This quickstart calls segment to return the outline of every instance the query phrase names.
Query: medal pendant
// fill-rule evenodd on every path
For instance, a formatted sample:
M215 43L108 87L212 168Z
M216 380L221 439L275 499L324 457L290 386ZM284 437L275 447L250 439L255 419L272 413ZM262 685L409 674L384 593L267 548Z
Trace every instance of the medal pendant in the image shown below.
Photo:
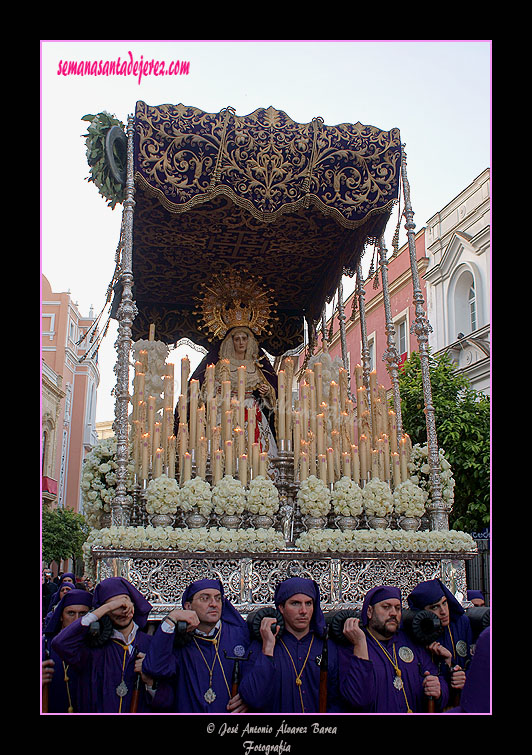
M204 698L206 702L210 704L211 703L216 699L216 694L212 688L209 688L204 695Z
M400 690L403 688L403 684L402 680L399 676L395 676L393 683L394 687L398 690Z
M124 681L121 681L121 682L116 689L116 693L119 697L123 697L127 696L128 690L127 686Z

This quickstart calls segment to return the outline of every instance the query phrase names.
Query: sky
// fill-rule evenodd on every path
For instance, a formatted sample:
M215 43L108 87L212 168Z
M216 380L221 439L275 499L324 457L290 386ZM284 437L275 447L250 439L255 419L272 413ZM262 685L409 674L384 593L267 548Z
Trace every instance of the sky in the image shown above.
M112 211L88 177L84 138L87 123L80 119L86 114L107 111L125 123L139 99L152 106L183 103L214 114L231 105L239 116L270 106L283 111L296 122L307 123L319 115L327 126L359 122L386 130L399 127L407 158L407 170L417 231L491 164L491 40L41 40L41 91L40 114L41 152L41 269L55 293L69 291L82 316L88 316L91 306L96 316L104 307L107 289L113 275L122 211L120 204ZM188 61L188 75L166 76L61 76L63 61L114 61ZM100 385L98 389L96 422L113 421L114 407L116 320L112 323L99 351ZM202 356L189 349L173 351L168 360L177 363L186 352L193 366ZM389 250L398 215L392 213L385 236ZM399 243L407 241L403 220Z

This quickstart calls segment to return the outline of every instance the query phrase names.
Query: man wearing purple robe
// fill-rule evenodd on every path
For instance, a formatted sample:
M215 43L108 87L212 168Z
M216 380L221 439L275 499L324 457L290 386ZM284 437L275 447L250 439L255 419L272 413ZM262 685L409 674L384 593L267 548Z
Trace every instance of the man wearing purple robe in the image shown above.
M400 628L402 607L400 589L386 585L373 588L365 595L360 618L348 618L344 624L343 633L352 645L339 650L339 664L340 692L352 707L352 712L377 713L427 713L429 700L434 702L436 712L444 709L448 699L448 688L426 649L418 645Z
M136 712L143 713L167 709L171 701L171 692L163 685L155 691L152 679L143 672L142 663L153 637L142 631L146 624L152 606L131 583L120 577L114 577L100 581L94 590L92 611L73 622L53 638L52 648L63 661L73 667L78 675L79 705L82 713L130 713L134 689L140 677L143 683ZM103 630L97 635L98 639L91 642L91 628L97 620Z
M44 627L43 642L43 684L46 677L47 707L46 713L73 713L80 712L78 700L78 680L76 671L61 659L51 646L53 638L61 631L75 621L88 613L92 605L93 598L92 594L84 590L71 589L67 591L50 615ZM44 674L49 670L52 674Z
M331 639L325 639L326 622L320 606L319 587L314 580L295 577L283 581L277 586L274 597L275 605L284 618L284 630L281 635L279 625L272 630L272 626L277 620L273 617L263 617L260 627L261 640L256 639L252 642L250 659L243 671L240 694L254 712L313 713L320 711L320 665L324 655L324 642L327 642L327 712L339 712L343 710L338 691L338 665L337 646Z
M445 712L449 713L461 713L476 714L489 713L491 709L491 680L490 676L491 662L491 628L487 627L480 634L476 643L471 665L468 671L466 682L461 695L460 704Z
M466 670L471 660L471 650L473 643L473 635L470 621L460 603L440 579L432 579L418 584L407 598L409 607L412 609L432 611L440 620L442 627L442 635L427 647L433 654L435 662L440 664L451 689L451 704L457 704L466 680Z
M235 658L240 658L236 668L240 669L247 663L246 654L249 643L249 632L246 622L225 596L222 583L216 579L202 579L189 584L182 597L182 608L175 607L162 621L156 632L144 662L146 672L157 679L169 680L174 689L174 711L181 713L238 713L248 710L238 693L233 694L232 686ZM178 625L181 621L186 624L186 632L178 631Z

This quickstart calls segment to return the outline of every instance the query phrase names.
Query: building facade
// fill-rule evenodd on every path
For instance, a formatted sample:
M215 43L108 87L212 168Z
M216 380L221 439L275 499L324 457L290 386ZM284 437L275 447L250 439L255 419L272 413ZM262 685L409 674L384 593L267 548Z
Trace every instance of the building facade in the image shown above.
M425 275L429 321L437 324L430 337L429 342L433 353L448 352L459 371L466 374L473 389L489 394L490 388L490 172L487 168L467 187L443 208L428 220L426 230L426 245L428 265Z
M97 358L83 358L87 350L87 344L83 337L95 322L91 312L88 317L83 317L68 292L54 293L48 280L42 275L41 302L42 329L41 336L42 366L41 384L42 396L42 501L54 506L68 508L82 514L80 484L83 459L98 440L96 429L96 395L100 379Z

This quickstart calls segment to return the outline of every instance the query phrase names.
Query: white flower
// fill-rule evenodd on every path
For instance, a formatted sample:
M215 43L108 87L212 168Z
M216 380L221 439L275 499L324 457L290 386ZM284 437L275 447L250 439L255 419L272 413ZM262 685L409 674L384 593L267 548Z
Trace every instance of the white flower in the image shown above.
M365 513L370 516L385 516L393 511L393 502L392 491L387 483L377 478L373 478L364 485L363 492L363 500Z
M313 517L324 517L329 513L331 506L331 495L328 487L322 480L314 475L310 475L307 479L301 482L297 496L297 500L302 515L309 515Z
M413 517L421 517L425 512L425 503L428 497L428 493L412 481L412 479L408 479L398 485L393 492L393 501L394 509L397 514L401 514Z
M325 552L348 553L379 552L410 552L415 553L436 552L475 552L477 548L476 544L472 537L467 533L455 531L407 531L386 529L374 530L356 530L346 531L322 529L313 529L301 534L296 543L296 547L305 552Z
M279 494L277 488L270 479L260 475L251 480L248 490L246 492L246 508L250 513L268 516L272 516L279 510Z
M183 483L179 491L178 505L180 509L186 512L195 508L204 516L208 518L212 510L212 492L210 484L200 477L197 476Z
M160 476L150 481L146 490L146 510L148 514L176 514L179 500L179 487L177 481L172 478L168 478L167 474L161 474Z
M334 512L343 516L357 516L361 514L363 510L363 497L362 490L357 483L346 476L344 476L335 483L332 495L332 504Z
M212 491L212 502L215 513L231 515L240 514L244 511L246 503L246 496L244 488L238 479L236 479L229 475L225 475L214 487Z
M428 459L428 445L420 446L419 444L415 444L412 449L410 460L408 466L410 478L413 482L421 487L427 494L427 504L431 503L432 485L430 477L430 465ZM455 481L452 475L451 465L445 457L444 449L438 448L439 457L440 475L439 474L442 490L442 499L452 508L454 500L454 493Z

